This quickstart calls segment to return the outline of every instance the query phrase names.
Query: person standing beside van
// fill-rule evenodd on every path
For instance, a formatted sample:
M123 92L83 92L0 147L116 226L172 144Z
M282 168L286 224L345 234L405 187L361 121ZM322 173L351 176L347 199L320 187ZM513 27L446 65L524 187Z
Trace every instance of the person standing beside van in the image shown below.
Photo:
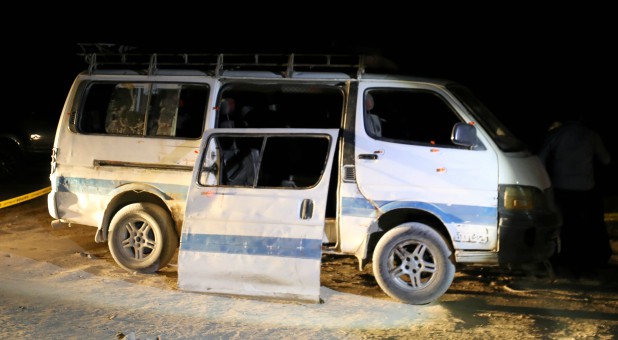
M571 270L577 275L594 267L605 265L611 255L611 249L608 235L603 218L602 199L595 180L595 166L599 164L606 165L610 163L611 158L599 134L583 124L581 115L573 115L556 128L550 130L539 152L539 156L547 170L553 185L556 201L563 215L563 225L561 235L562 250L554 260L560 266L564 266Z

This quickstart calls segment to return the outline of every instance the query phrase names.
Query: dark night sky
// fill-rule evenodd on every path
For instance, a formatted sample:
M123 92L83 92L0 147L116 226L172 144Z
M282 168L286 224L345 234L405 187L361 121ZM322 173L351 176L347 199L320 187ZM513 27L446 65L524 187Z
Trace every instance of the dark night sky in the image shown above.
M68 16L41 30L5 40L5 46L16 52L4 56L17 67L9 69L13 80L23 86L35 84L42 95L30 100L31 92L22 91L17 95L36 107L32 110L49 111L50 116L59 114L66 93L75 75L86 66L76 55L78 42L99 42L125 44L156 52L284 52L375 53L383 55L398 63L404 73L416 75L452 79L470 87L486 105L534 150L539 146L548 125L571 111L582 111L591 126L600 132L612 154L617 155L618 144L611 140L613 130L608 121L616 113L613 104L617 54L613 49L616 43L617 21L608 15L612 12L607 8L486 8L476 11L440 8L425 10L417 6L395 9L359 8L336 13L319 6L296 5L292 3L276 11L265 7L238 13L238 5L210 10L195 10L179 5L171 9L160 9L155 16L135 11L130 13L113 11L83 16Z

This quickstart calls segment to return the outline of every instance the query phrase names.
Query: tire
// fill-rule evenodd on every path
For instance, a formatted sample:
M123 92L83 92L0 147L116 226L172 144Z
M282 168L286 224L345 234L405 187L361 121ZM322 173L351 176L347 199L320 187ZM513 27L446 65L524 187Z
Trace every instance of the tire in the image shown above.
M123 207L115 214L111 221L108 233L108 245L112 256L118 265L128 271L149 274L154 273L168 264L178 246L178 238L176 234L173 221L170 215L164 208L152 203L134 203Z
M376 280L383 291L391 297L404 303L419 305L425 304L435 301L447 291L453 281L456 270L455 265L451 258L452 251L443 237L437 231L425 224L414 222L409 222L396 227L386 233L377 243L373 256L373 269Z

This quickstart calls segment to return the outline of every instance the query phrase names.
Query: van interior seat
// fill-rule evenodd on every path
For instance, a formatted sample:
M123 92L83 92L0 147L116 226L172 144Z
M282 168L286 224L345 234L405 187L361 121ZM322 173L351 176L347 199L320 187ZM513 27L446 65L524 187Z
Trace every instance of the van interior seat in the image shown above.
M380 137L382 136L382 126L380 118L375 114L369 114L365 117L368 119L366 126L368 131L371 136Z

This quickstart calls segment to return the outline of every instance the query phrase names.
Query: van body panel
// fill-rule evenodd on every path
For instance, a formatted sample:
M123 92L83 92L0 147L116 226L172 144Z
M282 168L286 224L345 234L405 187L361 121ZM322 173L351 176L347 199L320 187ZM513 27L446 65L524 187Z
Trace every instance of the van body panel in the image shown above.
M551 187L550 179L543 165L537 156L526 152L520 152L518 153L501 153L499 156L499 160L501 165L499 175L499 182L503 184L513 184L536 187L542 190L545 190Z
M116 197L125 192L149 192L164 201L179 231L182 220L189 179L198 154L200 139L112 135L97 133L80 133L74 126L75 115L82 114L89 84L138 83L150 83L205 84L212 88L216 82L210 77L157 76L105 74L88 74L84 73L77 76L67 97L57 129L53 153L53 165L50 177L52 189L48 199L48 209L53 217L69 222L106 228L103 223L108 204ZM211 107L208 102L203 113L205 123Z
M57 209L60 218L73 220L75 223L98 226L102 220L102 213L110 200L121 193L128 191L137 191L150 192L158 196L170 205L177 201L183 207L186 199L187 184L191 175L191 171L166 171L146 169L119 169L115 167L101 167L96 169L83 167L71 169L71 171L62 171L62 176L53 176L57 196L55 200L59 202Z

